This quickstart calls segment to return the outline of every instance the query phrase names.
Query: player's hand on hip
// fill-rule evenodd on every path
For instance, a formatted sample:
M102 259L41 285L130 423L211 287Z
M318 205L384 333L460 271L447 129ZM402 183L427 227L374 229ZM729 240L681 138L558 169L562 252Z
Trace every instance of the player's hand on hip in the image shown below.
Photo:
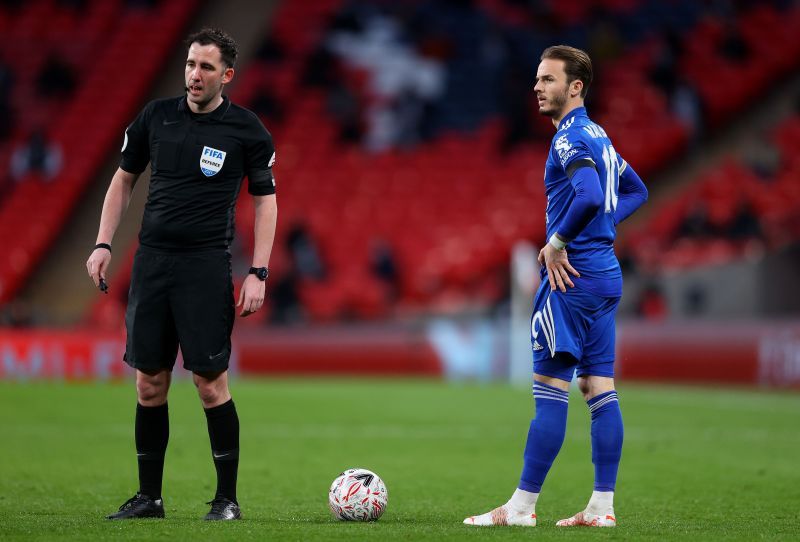
M99 286L101 279L105 280L106 276L106 272L111 261L111 252L104 248L97 248L92 253L86 263L87 270L90 277L94 282L95 286Z
M566 249L557 249L548 242L541 250L538 257L538 262L546 268L551 291L555 291L557 287L561 292L566 292L567 286L574 287L570 274L576 277L580 277L580 274L572 266L569 262Z
M238 302L236 306L241 308L240 316L245 317L256 312L262 307L265 296L265 282L260 280L254 275L248 275L245 279L242 286Z

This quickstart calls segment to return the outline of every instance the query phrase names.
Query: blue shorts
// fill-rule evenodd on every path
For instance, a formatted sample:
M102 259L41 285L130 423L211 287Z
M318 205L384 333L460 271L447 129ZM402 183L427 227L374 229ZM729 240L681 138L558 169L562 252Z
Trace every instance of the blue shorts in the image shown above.
M565 294L558 290L552 292L548 281L544 279L536 295L531 322L531 341L533 352L533 366L535 374L558 378L570 382L577 367L577 376L592 375L614 377L615 341L615 317L620 297L602 297L577 288L569 288Z

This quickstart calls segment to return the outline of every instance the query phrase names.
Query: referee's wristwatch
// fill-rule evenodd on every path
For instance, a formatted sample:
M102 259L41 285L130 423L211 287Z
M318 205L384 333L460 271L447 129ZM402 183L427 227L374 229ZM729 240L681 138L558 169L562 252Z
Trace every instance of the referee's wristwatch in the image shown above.
M260 281L265 281L269 275L269 269L266 267L251 267L249 270L249 274L254 274Z

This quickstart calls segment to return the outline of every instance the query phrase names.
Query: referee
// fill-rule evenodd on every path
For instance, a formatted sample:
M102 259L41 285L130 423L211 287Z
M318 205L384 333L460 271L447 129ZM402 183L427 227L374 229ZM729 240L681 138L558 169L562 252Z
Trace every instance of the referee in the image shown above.
M271 136L254 113L231 103L222 88L233 79L238 46L228 34L216 29L204 29L189 36L185 75L185 95L149 102L125 132L120 168L113 175L103 206L96 246L86 264L94 284L104 289L113 236L128 205L137 178L150 162L151 181L139 236L140 246L134 260L126 317L127 340L124 360L136 370L137 403L135 429L140 490L107 519L163 518L162 477L169 432L167 397L179 345L186 369L190 370L205 412L218 485L206 520L230 520L242 518L236 495L239 451L239 419L229 390L227 370L231 353L231 334L235 315L230 248L234 233L235 203L244 177L248 176L248 190L255 200L255 245L251 269L243 282L237 303L243 318L261 309L277 218L277 208L272 167L276 158Z

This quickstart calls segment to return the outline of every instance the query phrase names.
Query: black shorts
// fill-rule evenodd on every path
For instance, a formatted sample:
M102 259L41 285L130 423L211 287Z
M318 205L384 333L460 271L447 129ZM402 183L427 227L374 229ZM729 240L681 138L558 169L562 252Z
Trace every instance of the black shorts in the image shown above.
M219 372L228 368L231 351L231 335L234 319L234 303L230 253L222 250L182 253L173 253L140 247L135 256L126 315L127 342L124 360L133 368L145 370L172 369L180 346L185 368L193 372Z

